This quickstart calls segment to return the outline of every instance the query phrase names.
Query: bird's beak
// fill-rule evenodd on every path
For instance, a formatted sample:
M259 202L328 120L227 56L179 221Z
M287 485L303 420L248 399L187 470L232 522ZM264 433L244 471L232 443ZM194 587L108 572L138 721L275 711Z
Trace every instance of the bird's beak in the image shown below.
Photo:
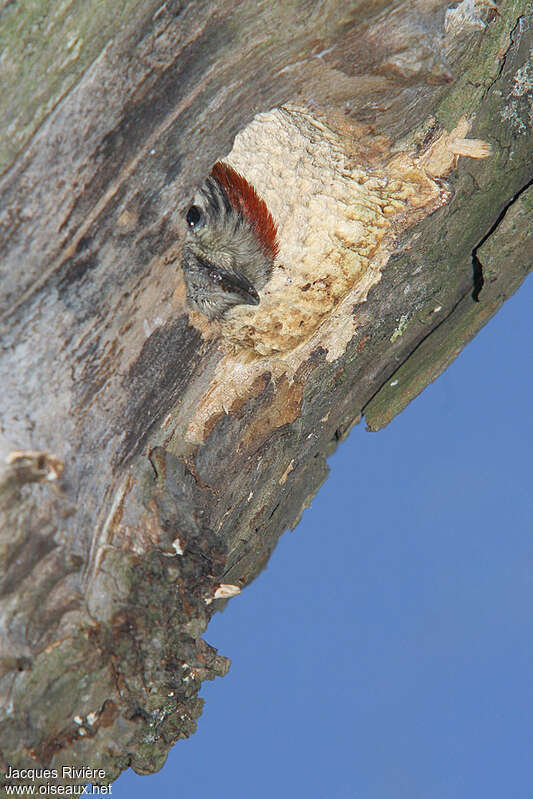
M209 279L225 292L238 296L243 304L258 305L260 301L258 293L252 283L241 273L237 271L228 271L202 258L196 257L199 263L200 267L204 269Z

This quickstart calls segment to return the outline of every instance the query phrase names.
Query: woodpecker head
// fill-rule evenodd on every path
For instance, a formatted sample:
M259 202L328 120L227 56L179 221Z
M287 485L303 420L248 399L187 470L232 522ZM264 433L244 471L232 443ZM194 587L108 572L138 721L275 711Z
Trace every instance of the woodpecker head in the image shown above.
M260 301L259 293L270 277L278 248L275 223L265 203L244 177L222 162L218 162L196 195L186 217L188 228L182 261L189 305L212 319L219 318L232 307L239 304L258 305Z

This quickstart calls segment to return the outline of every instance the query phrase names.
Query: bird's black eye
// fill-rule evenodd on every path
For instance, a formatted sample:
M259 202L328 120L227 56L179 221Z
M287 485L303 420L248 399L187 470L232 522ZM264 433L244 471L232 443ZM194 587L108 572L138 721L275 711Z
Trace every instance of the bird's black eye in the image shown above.
M189 209L186 216L186 220L189 227L193 228L197 226L203 219L203 213L201 209L196 205L192 205Z

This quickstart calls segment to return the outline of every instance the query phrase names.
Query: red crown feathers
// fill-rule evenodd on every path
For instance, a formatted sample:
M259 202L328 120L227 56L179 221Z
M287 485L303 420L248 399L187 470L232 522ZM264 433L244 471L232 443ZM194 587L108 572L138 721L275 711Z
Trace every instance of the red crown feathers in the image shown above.
M223 162L217 162L210 173L225 189L230 203L235 210L241 213L250 224L265 254L273 258L278 254L277 231L276 226L272 216L265 202L260 198L255 189L245 178Z

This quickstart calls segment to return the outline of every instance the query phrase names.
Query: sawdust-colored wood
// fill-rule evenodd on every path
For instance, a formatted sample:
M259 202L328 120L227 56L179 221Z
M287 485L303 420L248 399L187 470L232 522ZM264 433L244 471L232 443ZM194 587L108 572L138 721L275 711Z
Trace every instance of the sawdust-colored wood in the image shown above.
M130 765L141 774L160 769L173 742L192 733L203 702L197 696L202 680L224 674L229 664L200 638L220 600L213 597L219 585L246 586L264 567L283 530L294 525L327 474L326 458L363 414L372 430L384 425L441 372L522 281L531 266L531 73L532 21L530 4L505 0L497 10L477 3L475 15L445 15L449 4L440 1L279 3L135 3L126 24L111 2L97 4L106 24L84 18L82 4L61 18L59 2L46 3L23 37L14 17L19 4L6 4L0 24L12 56L0 102L5 133L0 191L1 457L9 459L0 475L1 639L0 767L81 765L104 769L108 782ZM205 341L176 303L182 216L194 188L256 114L292 102L338 120L372 124L393 146L433 118L448 131L464 115L473 120L472 135L493 143L491 158L462 161L447 179L453 199L406 232L366 302L355 309L359 326L341 356L330 362L322 348L314 350L290 380L261 372L245 396L211 417L197 442L187 434L221 355L215 341ZM57 38L42 33L53 20Z

